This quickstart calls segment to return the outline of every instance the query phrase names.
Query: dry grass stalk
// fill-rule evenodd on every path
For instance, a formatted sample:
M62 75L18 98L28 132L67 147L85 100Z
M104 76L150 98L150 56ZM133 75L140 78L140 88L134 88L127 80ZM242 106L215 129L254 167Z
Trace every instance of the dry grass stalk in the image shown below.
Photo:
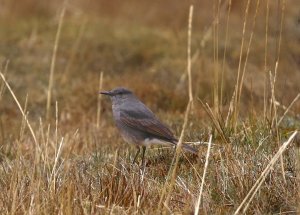
M238 92L239 92L238 90L241 83L240 82L242 58L243 54L244 45L245 37L245 33L247 24L247 20L249 11L250 4L250 0L248 0L244 15L244 20L242 34L242 38L240 50L239 60L237 76L235 88L235 92L234 103L233 108L234 106L234 113L233 111L234 116L233 120L235 133L236 131L236 129L238 120L239 108L238 99L239 97Z
M119 155L119 150L116 150L114 157L113 169L112 176L115 176L116 174L117 168L118 170L118 164L117 166ZM108 201L108 208L110 208L113 200L112 198L113 196L113 192L112 194L113 188L112 190L113 183L111 182L109 191L110 193Z
M213 83L214 81L213 88L213 99L214 105L213 110L214 108L214 112L217 116L219 113L219 68L219 25L220 11L220 7L221 1L219 0L217 6L217 10L216 7L216 1L214 1L213 9L214 13L215 20L216 20L213 25L213 47L214 53L213 51L214 70L214 76Z
M51 172L50 179L50 184L49 182L50 188L53 191L57 190L56 189L56 181L57 169L58 163L61 153L64 142L64 139L63 136L58 147L56 150L54 164Z
M254 33L254 31L256 24L256 20L260 3L260 0L257 0L255 14L254 13L254 18L252 26L252 28L248 45L246 53L245 62L244 60L244 65L242 73L241 78L239 85L239 91L237 95L238 95L238 99L237 103L239 106L240 102L242 91L244 80L244 78L248 61L248 59L252 42L253 37Z
M167 195L163 204L166 205L168 205L170 200L171 194L172 193L175 182L179 160L182 149L182 144L186 128L187 127L188 117L190 113L192 103L190 100L189 102L186 109L183 126L181 132L181 134L179 140L177 144L176 151L173 160L172 164L173 163L175 164L171 165L169 172L170 178L168 177L165 184L166 189L163 190L161 197L160 204L159 204L160 206L165 195ZM167 191L168 188L168 193Z
M217 118L219 116L214 115L213 112L207 103L205 104L200 100L201 103L204 109L210 118L214 125L214 126L218 132L222 139L225 143L229 143L229 141L227 140L221 120Z
M281 11L280 22L280 26L277 45L278 45L276 52L277 51L276 55L277 54L276 62L279 62L281 49L282 39L283 26L284 20L285 9L286 5L286 1L284 0L279 2L278 1L278 5L280 3L282 3ZM278 16L279 18L279 13Z
M190 7L189 13L188 30L188 35L187 52L187 67L188 79L188 83L189 89L188 87L189 95L189 101L193 103L192 85L191 67L192 62L191 57L191 41L192 29L193 11L194 8L192 4Z
M270 161L266 168L264 170L259 177L256 182L250 190L242 202L236 210L234 214L236 215L239 214L240 211L242 207L246 204L243 211L244 214L247 210L250 203L259 189L276 162L280 158L287 147L293 140L297 134L298 132L299 131L294 131L287 141L282 144L278 151L273 157Z
M300 191L299 193L300 187L300 131L298 131L298 135L295 137L296 153L295 152L296 158L296 163L295 168L297 184L298 194L298 201L300 198ZM297 207L299 213L300 210L300 203L299 201Z
M216 24L217 20L218 19L225 14L225 11L230 8L231 8L231 0L229 0L229 7L226 3L226 1L221 1L219 2L223 5L221 5L221 9L219 11L221 12L219 12L220 14L218 15L219 17L215 16L214 19L210 25L205 31L201 40L200 43L201 48L203 48L205 47L207 42L211 37L214 25Z
M73 65L76 58L76 55L79 49L81 42L83 36L86 29L86 26L87 20L85 19L84 18L80 25L78 35L72 47L69 58L68 63L64 71L63 72L61 80L61 84L66 84L66 83L68 80L68 76L72 66Z
M268 35L269 17L269 0L267 0L266 3L266 17L265 34L265 47L264 64L264 98L264 113L263 111L264 120L266 120L267 114L267 93L266 95L267 89L266 91L267 87L268 80L267 78L268 74L267 63L268 45Z
M201 186L200 187L198 199L196 203L195 208L194 214L197 215L199 214L199 209L201 202L202 194L205 180L208 164L210 153L211 146L212 140L212 135L210 135L206 157L205 166L204 165L204 170L202 178Z
M232 0L228 0L227 18L226 19L226 28L225 37L224 46L223 59L222 63L221 78L220 95L220 102L222 108L223 101L224 83L225 66L226 60L226 56L228 41L229 23L231 8L232 4Z
M41 151L40 147L37 140L36 136L31 125L30 124L26 114L25 113L20 104L18 100L10 86L6 80L2 72L0 72L0 76L4 82L7 88L11 94L19 109L22 115L25 120L30 131L32 137L34 141L35 145L39 152Z
M279 60L280 58L280 53L282 36L283 26L284 15L285 7L285 0L283 0L283 2L281 10L280 25L279 36L277 45L278 45L277 51L277 55L275 65L275 70L273 80L271 78L271 88L272 104L270 107L270 115L275 117L271 117L272 119L271 127L273 128L274 124L275 121L276 123L276 130L278 134L277 112L275 94L275 84L277 76ZM272 113L271 108L273 108L274 114ZM270 79L271 77L271 72L270 70Z
M188 117L190 113L191 106L193 106L192 84L191 69L191 39L192 29L193 9L193 5L191 5L190 8L189 12L188 29L188 39L187 56L187 69L189 84L189 100L185 113L184 121L180 137L178 141L175 154L172 163L174 162L174 165L171 165L168 175L171 178L167 177L160 199L158 209L160 210L163 202L164 208L169 208L165 206L168 206L171 195L175 181L180 153L181 153L182 144L188 120ZM168 188L168 194L167 192L166 194L167 190ZM166 199L165 197L167 194Z
M276 137L278 148L280 145L280 141L278 125L277 108L275 94L275 86L277 74L278 66L278 60L275 64L275 74L272 80L272 74L270 70L271 86L271 91L273 112L275 113L271 114L274 116L272 118L271 129L274 129L275 127ZM280 158L281 165L282 177L283 177L285 184L286 182L283 157L281 155ZM272 132L271 130L270 133Z
M56 104L55 109L56 107L55 114L55 147L58 143L58 103L56 100Z
M0 103L2 98L2 97L5 91L5 83L3 82L1 82L0 89ZM3 72L3 76L5 76L8 70L7 70L9 62L8 60L5 65L4 71Z
M54 44L52 57L50 70L49 81L48 89L47 94L46 114L46 120L49 121L50 117L50 113L52 90L53 86L54 72L56 62L56 58L58 46L60 36L64 17L66 8L65 3L60 14L59 23L57 30Z
M300 97L300 93L298 93L298 94L291 103L286 109L284 113L279 120L277 124L280 125L280 124L286 115L289 111L293 105L293 104L297 103L296 102Z
M225 122L225 127L227 128L229 125L231 117L234 111L234 99L236 95L236 91L233 91L233 94L230 100L229 107ZM235 87L236 89L236 86Z
M19 141L21 141L23 139L26 126L26 121L25 117L22 117L21 128L20 127ZM27 110L28 100L28 95L27 93L25 100L24 109L23 107L24 112L25 114ZM26 115L27 117L27 114Z
M182 87L184 84L186 80L186 78L188 75L187 69L183 72L185 73L182 73L180 78L176 86L176 90L174 91L179 91L184 87ZM197 59L198 61L199 53L200 53L198 48L193 55L191 59L191 65L193 65L196 61Z
M98 93L97 108L97 117L96 126L98 129L100 125L101 109L101 100L102 94ZM103 77L103 73L101 70L99 80L99 89L98 87L99 93L102 89Z

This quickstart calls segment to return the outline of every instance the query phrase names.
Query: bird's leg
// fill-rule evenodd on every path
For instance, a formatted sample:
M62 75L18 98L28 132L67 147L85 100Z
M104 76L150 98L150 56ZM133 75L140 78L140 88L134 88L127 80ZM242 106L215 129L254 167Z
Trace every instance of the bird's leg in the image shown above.
M144 157L146 149L146 146L142 146L142 166L144 166Z
M133 164L134 164L136 160L138 155L140 152L140 147L137 147L137 151L132 163Z

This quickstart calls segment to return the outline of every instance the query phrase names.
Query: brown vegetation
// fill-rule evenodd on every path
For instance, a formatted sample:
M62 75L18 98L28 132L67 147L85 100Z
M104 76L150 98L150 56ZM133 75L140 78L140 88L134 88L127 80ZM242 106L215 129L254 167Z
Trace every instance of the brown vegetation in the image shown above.
M113 1L77 0L68 2L27 0L19 1L1 0L0 15L0 60L1 64L0 99L0 214L150 214L171 213L190 214L194 212L200 195L199 214L233 214L254 185L258 191L242 205L240 213L246 209L248 214L295 214L300 211L299 199L300 181L299 166L300 160L298 135L295 141L287 141L300 127L300 23L300 3L290 0L268 1L230 1L136 1ZM98 106L98 97L100 72L104 72L102 88L111 89L117 86L124 86L131 89L170 127L178 137L185 131L183 137L184 141L207 143L212 136L211 152L207 155L207 144L194 144L200 149L199 158L168 148L152 148L147 151L145 169L131 163L135 148L125 143L118 135L112 120L110 102L103 98ZM188 84L187 62L188 20L191 3L194 7L191 42L191 73L192 85ZM188 86L192 86L193 104L190 109ZM276 154L284 142L286 147ZM53 78L49 88L50 70ZM62 31L57 35L59 23ZM271 164L269 172L263 171ZM47 98L51 103L47 108ZM204 188L200 193L201 182ZM62 17L63 7L66 13Z

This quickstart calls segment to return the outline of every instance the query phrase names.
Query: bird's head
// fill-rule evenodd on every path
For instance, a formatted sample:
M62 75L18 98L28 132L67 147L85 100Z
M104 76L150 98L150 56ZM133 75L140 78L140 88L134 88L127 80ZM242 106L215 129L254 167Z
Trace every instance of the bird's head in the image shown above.
M128 97L129 96L134 94L129 90L125 88L121 87L117 87L119 88L116 88L110 91L101 91L100 94L106 95L110 97L113 102L118 102L118 101Z

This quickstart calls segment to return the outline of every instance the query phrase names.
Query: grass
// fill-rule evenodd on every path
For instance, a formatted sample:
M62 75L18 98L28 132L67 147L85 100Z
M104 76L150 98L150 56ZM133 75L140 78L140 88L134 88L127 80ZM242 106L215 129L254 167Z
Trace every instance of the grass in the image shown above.
M226 2L212 1L194 2L193 14L188 14L191 2L142 2L133 0L128 4L115 1L91 1L87 3L78 0L67 3L64 19L60 18L63 5L57 1L46 4L31 0L27 0L17 7L13 1L7 1L0 13L1 34L0 57L2 61L0 87L0 214L191 214L195 212L201 214L299 214L299 162L299 130L300 126L299 113L299 50L297 24L297 3L286 1L278 2L230 1L230 7ZM199 157L181 151L180 148L154 147L146 150L146 165L143 169L139 164L131 164L136 148L125 143L118 134L112 119L110 101L97 95L99 89L110 89L121 85L131 88L174 132L181 141L192 141L199 150Z

